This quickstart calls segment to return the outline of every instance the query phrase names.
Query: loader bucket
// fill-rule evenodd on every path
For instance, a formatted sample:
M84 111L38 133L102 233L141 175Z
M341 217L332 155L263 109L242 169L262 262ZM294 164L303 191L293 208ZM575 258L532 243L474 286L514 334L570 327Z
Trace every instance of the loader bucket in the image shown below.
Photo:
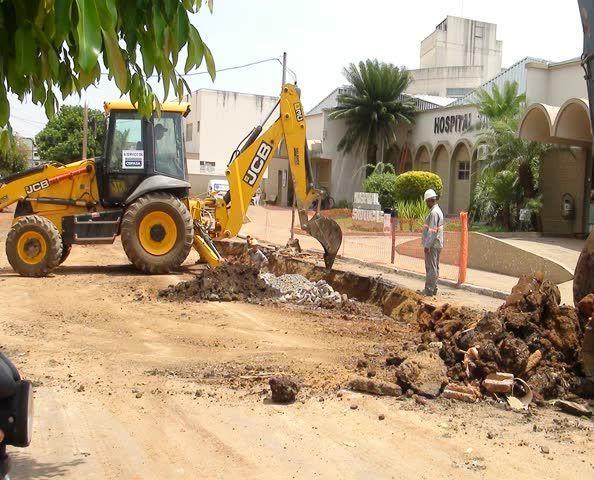
M324 249L324 260L326 268L330 269L334 262L337 253L342 243L342 232L338 224L332 219L316 215L310 220L309 220L304 228L307 233L318 240Z

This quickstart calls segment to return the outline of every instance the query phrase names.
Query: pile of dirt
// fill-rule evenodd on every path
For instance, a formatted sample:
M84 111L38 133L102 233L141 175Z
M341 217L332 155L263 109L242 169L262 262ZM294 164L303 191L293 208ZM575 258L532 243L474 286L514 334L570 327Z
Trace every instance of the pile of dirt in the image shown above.
M239 301L250 302L255 302L278 297L279 291L271 287L260 277L259 272L256 268L240 264L226 263L215 269L202 270L193 280L177 283L159 292L160 297L173 300Z
M497 372L507 372L527 382L537 399L564 398L571 394L594 396L593 384L584 377L580 360L581 342L588 318L573 307L560 304L560 293L557 286L539 276L523 276L513 289L506 301L497 311L482 313L446 304L436 307L426 305L418 309L417 318L423 345L434 344L441 345L439 353L447 368L447 375L450 381L480 386L487 375Z

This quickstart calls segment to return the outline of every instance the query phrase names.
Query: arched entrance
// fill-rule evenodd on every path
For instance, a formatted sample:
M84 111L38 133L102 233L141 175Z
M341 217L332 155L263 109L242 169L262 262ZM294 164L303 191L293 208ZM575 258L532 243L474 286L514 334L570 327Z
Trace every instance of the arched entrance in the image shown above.
M450 194L449 190L450 180L450 148L448 143L439 143L434 153L431 164L432 166L432 171L438 175L441 179L444 187L441 195L440 202L441 207L445 214L450 211Z
M431 155L429 149L427 145L421 144L418 148L415 155L413 166L415 170L427 171L431 171Z
M450 213L457 213L468 210L470 200L471 184L471 152L470 145L466 140L461 140L456 145L453 152L450 168L450 194L451 202Z

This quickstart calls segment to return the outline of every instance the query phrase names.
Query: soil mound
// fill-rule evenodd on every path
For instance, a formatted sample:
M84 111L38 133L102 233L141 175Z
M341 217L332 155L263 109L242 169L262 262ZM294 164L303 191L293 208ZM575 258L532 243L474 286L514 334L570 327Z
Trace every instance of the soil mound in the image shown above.
M583 377L580 360L581 343L586 323L589 319L582 315L573 307L560 304L560 294L557 286L539 276L523 276L513 289L506 301L497 311L482 313L445 304L432 310L426 306L419 311L418 322L424 343L439 341L442 345L440 355L446 364L450 380L458 382L480 382L488 375L497 372L507 372L526 381L538 399L565 397L571 393L588 396L594 394L591 383Z
M159 292L159 296L165 298L173 300L237 301L254 302L272 298L279 296L279 291L269 285L259 276L259 272L256 268L240 264L224 264L219 267L202 271L195 279L170 286Z

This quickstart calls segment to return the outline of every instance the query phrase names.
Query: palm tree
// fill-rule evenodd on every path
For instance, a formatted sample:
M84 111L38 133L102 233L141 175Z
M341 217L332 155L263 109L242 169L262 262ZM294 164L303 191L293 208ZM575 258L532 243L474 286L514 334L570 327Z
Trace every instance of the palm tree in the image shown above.
M498 85L493 85L491 92L482 89L477 92L479 108L479 113L487 118L491 121L517 117L524 106L526 102L526 94L518 94L518 83L506 81L503 87L503 91L501 91Z
M367 164L376 165L378 149L382 152L396 141L396 126L402 123L412 124L415 108L413 102L402 95L411 82L411 76L407 70L390 64L369 59L356 65L352 63L344 69L343 73L351 87L348 92L338 96L338 105L330 115L330 119L342 119L346 121L347 130L338 145L338 149L345 152L355 151L367 154Z
M522 187L524 199L532 199L537 197L538 193L537 185L540 162L545 153L551 149L550 145L524 140L518 136L518 117L494 120L487 129L483 130L479 137L482 142L487 146L487 152L484 167L496 171L511 170L517 173L517 182Z

